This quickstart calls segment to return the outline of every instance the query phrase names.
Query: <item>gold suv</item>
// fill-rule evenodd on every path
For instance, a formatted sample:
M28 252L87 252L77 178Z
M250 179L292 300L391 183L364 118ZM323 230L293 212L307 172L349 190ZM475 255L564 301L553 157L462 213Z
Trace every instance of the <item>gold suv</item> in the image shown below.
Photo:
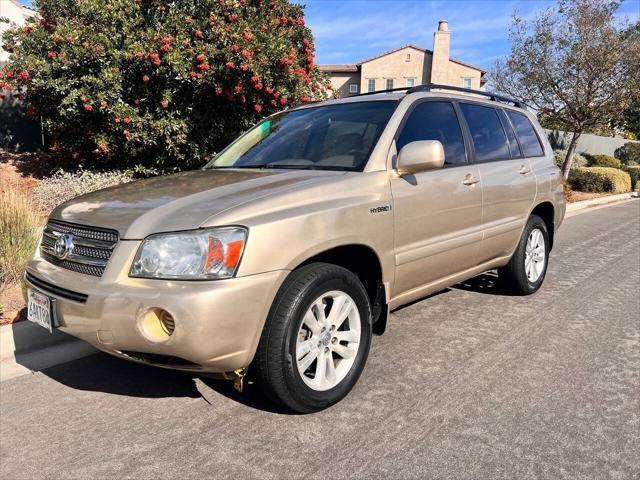
M59 206L49 217L39 248L26 270L29 319L49 329L58 328L120 358L171 368L238 379L249 373L273 400L297 412L316 411L339 401L353 388L365 365L373 333L383 333L390 310L494 268L505 286L519 294L532 294L542 285L554 236L566 212L561 177L548 142L536 119L518 101L485 92L450 93L459 88L425 85L398 92L363 95L304 106L270 116L235 141L200 170L144 180L88 194Z

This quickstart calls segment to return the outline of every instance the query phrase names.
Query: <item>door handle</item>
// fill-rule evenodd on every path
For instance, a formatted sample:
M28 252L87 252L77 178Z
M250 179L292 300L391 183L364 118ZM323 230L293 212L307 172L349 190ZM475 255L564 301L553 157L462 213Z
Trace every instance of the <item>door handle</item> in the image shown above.
M521 165L519 172L519 173L523 175L526 175L531 172L530 168L525 165Z
M462 182L465 185L470 186L475 184L479 182L480 180L479 178L472 175L473 174L467 173L469 174L466 174Z

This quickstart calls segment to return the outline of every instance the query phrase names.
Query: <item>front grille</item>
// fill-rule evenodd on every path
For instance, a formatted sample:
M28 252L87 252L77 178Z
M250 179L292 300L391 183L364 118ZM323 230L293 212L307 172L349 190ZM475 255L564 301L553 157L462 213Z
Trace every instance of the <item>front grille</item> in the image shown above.
M44 230L40 249L42 257L51 263L66 269L83 274L101 277L116 245L119 237L117 231L73 224L56 220L49 220ZM71 234L73 238L73 249L63 259L59 258L55 253L55 244L62 234Z

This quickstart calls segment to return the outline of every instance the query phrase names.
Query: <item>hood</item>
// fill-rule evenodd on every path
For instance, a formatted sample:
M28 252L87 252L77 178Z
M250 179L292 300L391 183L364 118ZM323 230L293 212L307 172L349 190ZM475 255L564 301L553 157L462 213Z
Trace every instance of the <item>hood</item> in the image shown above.
M330 176L341 175L345 172L309 170L263 170L220 169L216 170L200 170L142 180L116 186L78 197L59 206L51 213L51 218L84 225L114 229L118 231L121 239L141 239L153 233L194 229L211 217L228 209L267 196L319 181Z

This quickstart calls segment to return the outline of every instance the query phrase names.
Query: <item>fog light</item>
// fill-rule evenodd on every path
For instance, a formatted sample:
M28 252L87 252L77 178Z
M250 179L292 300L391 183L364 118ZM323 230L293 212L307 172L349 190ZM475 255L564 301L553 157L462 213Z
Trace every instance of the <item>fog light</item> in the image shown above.
M173 316L165 310L160 308L152 308L146 312L139 322L141 332L150 340L156 342L160 342L168 340L175 330L175 322Z

